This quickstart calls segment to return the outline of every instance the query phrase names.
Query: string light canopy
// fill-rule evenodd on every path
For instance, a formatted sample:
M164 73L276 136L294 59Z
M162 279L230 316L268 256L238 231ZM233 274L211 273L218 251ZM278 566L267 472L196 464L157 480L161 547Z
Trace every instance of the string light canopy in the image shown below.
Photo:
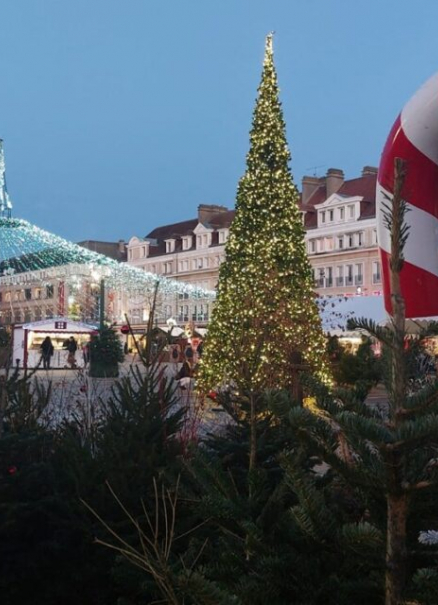
M78 304L77 296L81 295L80 305L87 316L86 305L95 306L95 297L90 296L90 285L104 279L106 290L141 303L142 298L149 298L158 286L161 303L172 301L178 296L208 302L214 299L215 293L179 281L156 275L117 261L101 254L91 251L37 227L26 221L11 216L12 206L6 187L5 166L3 144L0 139L0 288L19 286L28 288L33 286L44 285L48 286L57 282L70 285L69 292L76 292L76 300L70 301L70 308ZM21 300L16 297L13 303L18 304ZM24 297L24 303L28 302Z
M5 161L3 143L4 140L0 139L0 217L10 218L12 209L12 203L9 197L7 189L6 180Z
M16 285L32 281L32 275L43 271L56 268L58 277L71 277L78 266L82 266L86 274L100 274L110 288L116 289L125 288L136 290L146 287L153 290L158 281L160 291L169 294L186 294L194 298L214 298L214 292L195 287L189 284L156 275L117 261L98 253L89 250L39 228L22 219L10 218L0 218L0 282Z

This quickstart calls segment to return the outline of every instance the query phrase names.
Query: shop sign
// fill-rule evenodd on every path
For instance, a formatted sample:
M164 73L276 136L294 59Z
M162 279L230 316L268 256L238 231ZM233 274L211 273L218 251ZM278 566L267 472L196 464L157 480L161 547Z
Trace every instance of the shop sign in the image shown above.
M55 321L55 329L58 330L66 330L67 328L67 322L65 321Z

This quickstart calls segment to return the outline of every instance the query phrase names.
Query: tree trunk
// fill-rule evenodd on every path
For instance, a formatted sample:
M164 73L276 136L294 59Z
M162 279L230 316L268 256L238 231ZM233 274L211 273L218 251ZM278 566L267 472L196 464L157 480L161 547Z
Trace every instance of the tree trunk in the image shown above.
M6 410L7 404L7 397L6 380L6 376L0 376L0 439L3 434L3 429L4 415Z
M251 393L250 396L250 441L249 464L249 469L250 473L254 469L256 465L257 445L257 433L256 402L256 398L255 394Z
M394 337L392 354L391 399L390 420L395 428L400 422L399 412L403 408L406 395L406 372L404 354L405 324L405 303L401 290L400 275L404 262L402 239L402 234L404 223L404 215L402 211L402 192L405 176L405 162L399 158L395 158L394 165L394 192L392 200L391 223L391 233L390 282L392 310L392 323L394 331ZM385 605L401 605L403 601L403 595L406 579L407 556L406 537L406 529L408 509L408 495L402 491L402 465L399 456L396 452L391 452L387 461L387 479L390 493L386 495L387 509L386 572L385 577Z
M407 549L406 548L406 528L408 508L408 498L407 494L395 495L388 494L387 499L387 538L386 561L385 590L385 605L401 605L403 602L403 595L406 579Z

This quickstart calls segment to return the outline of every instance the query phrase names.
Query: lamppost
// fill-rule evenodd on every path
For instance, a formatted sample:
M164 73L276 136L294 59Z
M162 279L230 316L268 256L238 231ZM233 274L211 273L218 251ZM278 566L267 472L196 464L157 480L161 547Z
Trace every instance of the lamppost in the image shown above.
M102 331L104 327L105 313L105 280L100 271L98 270L92 270L91 275L96 282L99 281L100 288L99 297L99 330Z

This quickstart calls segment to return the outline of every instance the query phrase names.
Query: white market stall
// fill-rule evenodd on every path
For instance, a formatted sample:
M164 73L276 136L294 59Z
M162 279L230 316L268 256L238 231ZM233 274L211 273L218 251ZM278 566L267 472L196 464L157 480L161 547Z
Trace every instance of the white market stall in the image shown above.
M321 321L324 332L333 336L337 336L342 343L348 348L355 350L360 343L362 338L362 332L348 330L347 323L349 319L356 319L365 318L373 321L378 324L383 325L387 322L388 316L384 307L384 301L383 296L370 296L358 295L349 297L325 297L319 300Z
M41 362L41 344L46 336L50 336L54 349L54 353L51 362L51 368L62 368L67 367L67 360L68 352L63 344L73 335L78 347L76 358L78 367L84 366L81 351L81 347L90 340L90 335L97 330L96 326L74 321L64 317L58 317L14 326L13 337L13 362L21 367L26 368L36 368Z

